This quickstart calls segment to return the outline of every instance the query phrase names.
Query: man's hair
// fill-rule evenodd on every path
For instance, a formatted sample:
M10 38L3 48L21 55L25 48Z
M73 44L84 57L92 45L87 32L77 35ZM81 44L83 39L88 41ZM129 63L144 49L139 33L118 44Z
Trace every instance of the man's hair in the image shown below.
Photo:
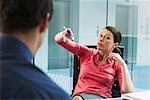
M8 33L15 32L27 32L39 25L42 20L43 20L47 13L50 13L50 17L49 21L51 19L53 11L53 7L52 0L0 0L0 32L8 34Z

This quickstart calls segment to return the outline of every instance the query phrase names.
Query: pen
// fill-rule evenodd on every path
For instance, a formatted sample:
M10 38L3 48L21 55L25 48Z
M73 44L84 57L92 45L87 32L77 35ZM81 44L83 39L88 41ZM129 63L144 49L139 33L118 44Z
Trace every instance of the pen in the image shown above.
M68 29L64 26L62 27L66 30Z
M64 26L62 27L66 30L68 30L66 31L72 35L70 31L71 30L69 30Z
M63 27L67 32L70 36L71 40L74 40L73 32L68 29L64 26Z

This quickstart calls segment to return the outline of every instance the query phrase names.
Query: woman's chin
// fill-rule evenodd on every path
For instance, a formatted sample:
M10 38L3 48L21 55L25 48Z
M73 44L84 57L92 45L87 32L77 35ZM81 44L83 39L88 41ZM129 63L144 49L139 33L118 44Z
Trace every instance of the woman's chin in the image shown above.
M98 45L97 48L98 50L102 50L101 49Z

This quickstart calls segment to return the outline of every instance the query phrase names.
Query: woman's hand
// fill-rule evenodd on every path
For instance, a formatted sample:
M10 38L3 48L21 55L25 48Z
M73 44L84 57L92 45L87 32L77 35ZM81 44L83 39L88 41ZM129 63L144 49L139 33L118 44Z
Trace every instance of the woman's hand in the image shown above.
M109 57L107 58L115 60L118 64L123 65L125 62L122 58L118 53L111 53Z
M64 27L65 31L64 29L64 37L65 37L73 41L74 41L74 36L72 30L69 28Z
M73 37L73 33L71 29L70 28L66 28L65 30L57 34L56 33L54 40L55 38L55 42L66 42L66 38L67 39L73 40L74 38Z

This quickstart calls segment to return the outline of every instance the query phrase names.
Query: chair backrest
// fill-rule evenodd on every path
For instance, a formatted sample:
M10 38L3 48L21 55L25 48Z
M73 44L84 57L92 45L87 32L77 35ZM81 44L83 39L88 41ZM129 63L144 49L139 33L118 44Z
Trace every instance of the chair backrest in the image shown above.
M78 76L80 71L80 62L77 56L75 54L74 56L74 66L73 70L74 68L73 73L73 88L72 93L73 93L78 80ZM111 92L112 90L112 96L113 98L117 97L121 97L121 94L119 85L118 80L116 80L113 85L112 88ZM113 52L118 53L122 56L123 59L123 55L124 47L120 46L120 48L119 46L120 52L114 50ZM96 48L96 46L88 46L86 47L92 48Z

